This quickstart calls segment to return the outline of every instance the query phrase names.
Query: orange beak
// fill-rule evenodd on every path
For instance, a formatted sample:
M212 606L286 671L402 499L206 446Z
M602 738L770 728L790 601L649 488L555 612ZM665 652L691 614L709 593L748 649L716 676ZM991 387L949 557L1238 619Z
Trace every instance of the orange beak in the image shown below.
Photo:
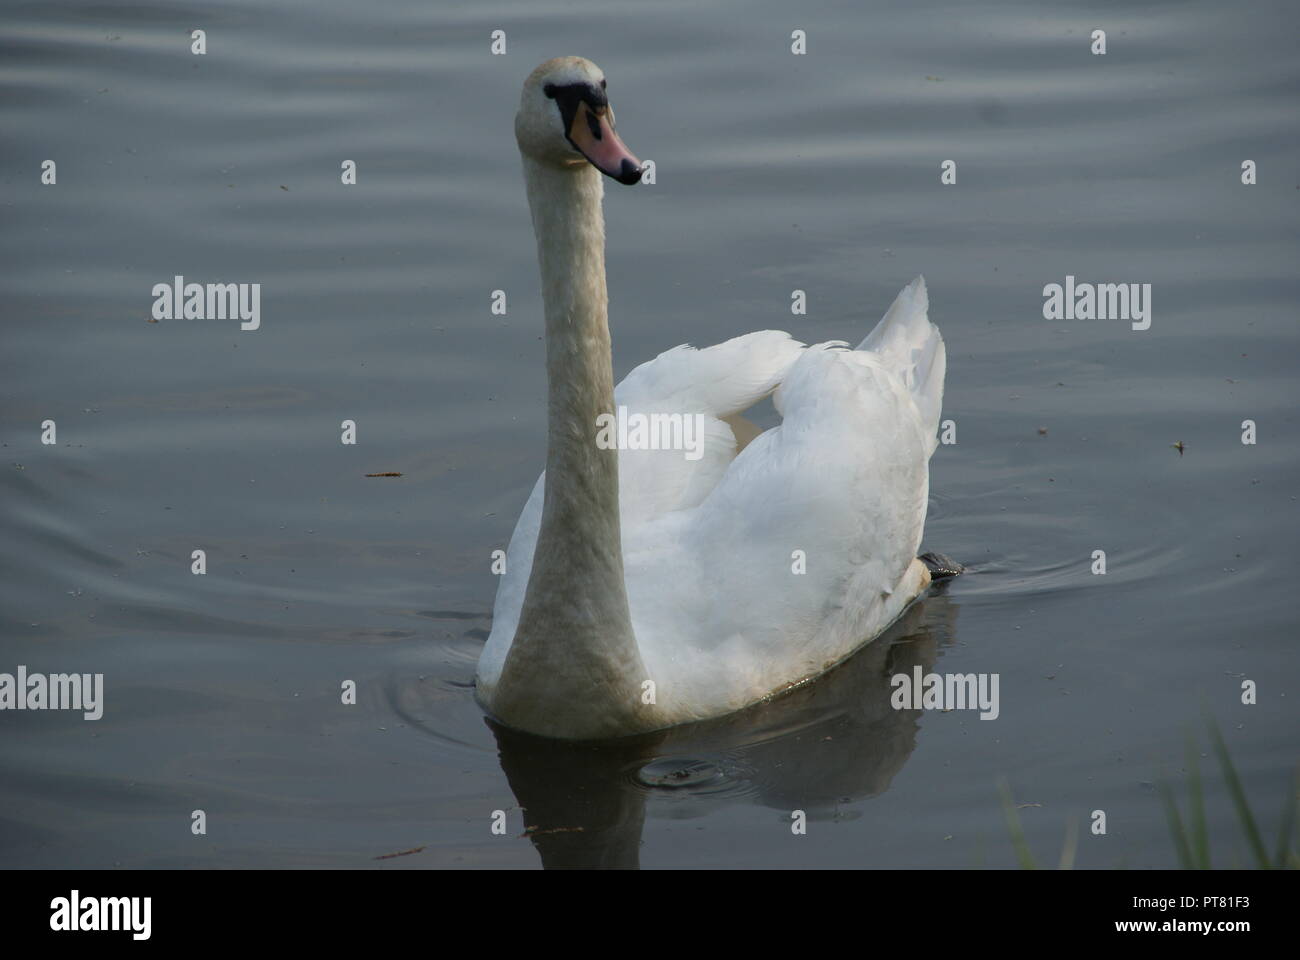
M567 134L568 141L578 150L600 171L621 183L629 185L639 182L643 165L629 150L614 131L612 123L612 112L607 106L591 107L584 101L579 101Z

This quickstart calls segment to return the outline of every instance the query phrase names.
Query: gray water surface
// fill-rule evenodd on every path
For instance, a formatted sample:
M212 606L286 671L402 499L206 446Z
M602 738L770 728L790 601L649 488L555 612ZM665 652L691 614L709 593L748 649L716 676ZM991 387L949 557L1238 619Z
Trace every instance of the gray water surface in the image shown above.
M0 33L0 303L0 671L103 672L104 718L52 712L0 712L0 865L15 867L331 866L1000 867L1016 864L997 786L1005 778L1037 859L1052 866L1074 821L1079 867L1176 866L1155 783L1184 784L1186 735L1197 739L1216 865L1249 864L1249 854L1203 729L1202 710L1216 717L1271 848L1297 759L1297 242L1296 7L1288 2L1190 3L349 3L9 3ZM492 729L471 697L475 662L491 620L491 551L504 547L545 456L545 379L535 252L511 125L521 82L537 62L564 53L591 57L606 71L623 139L658 168L656 185L606 190L615 375L682 341L703 345L773 326L806 341L861 339L906 281L923 272L949 353L945 410L958 434L933 457L926 543L971 567L839 670L785 699L719 722L601 748L557 745ZM1001 716L891 710L888 676L913 668L1000 675ZM1150 330L1119 320L1044 320L1042 287L1067 277L1153 285ZM262 283L261 329L226 320L150 320L154 283L188 280ZM794 288L808 291L808 316L790 315ZM491 30L507 31L507 55L489 54ZM790 54L791 30L807 31L808 54ZM508 291L508 315L490 314L494 289ZM343 419L358 423L356 446L338 442ZM190 53L192 29L207 30L207 54ZM342 161L357 162L357 185L340 184ZM957 162L957 185L940 184L942 161ZM358 704L340 704L342 681L356 681ZM189 572L196 548L208 552L206 576ZM1096 28L1107 30L1107 54L1089 53ZM1106 835L1089 833L1093 810L1106 811ZM39 442L45 419L57 422L57 445ZM791 833L793 809L808 814L807 835ZM1241 185L1242 161L1257 164L1258 184ZM1258 684L1257 704L1242 705L1242 680ZM1257 423L1258 443L1240 443L1244 419ZM39 182L47 159L57 161L57 185Z

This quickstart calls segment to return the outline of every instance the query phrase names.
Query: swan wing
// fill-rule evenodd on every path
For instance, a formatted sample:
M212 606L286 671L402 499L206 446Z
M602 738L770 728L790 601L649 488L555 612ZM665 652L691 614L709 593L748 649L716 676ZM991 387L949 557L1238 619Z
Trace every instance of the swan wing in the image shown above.
M615 389L615 403L635 415L685 415L698 418L691 421L692 440L698 440L698 456L688 457L683 449L635 450L619 449L620 515L624 526L637 526L664 514L700 503L717 484L737 454L737 441L731 427L721 418L738 414L772 393L800 355L804 346L781 331L758 331L701 350L688 345L677 346L634 368ZM494 605L492 630L478 666L481 685L495 685L518 624L541 523L545 472L536 481L512 534Z
M680 345L633 369L615 389L615 404L632 416L687 417L682 426L694 441L689 451L676 444L670 449L621 449L620 454L620 512L625 521L635 522L700 503L716 485L736 455L739 444L731 426L723 418L737 415L774 391L801 354L804 346L782 331L758 331L703 349Z
M738 709L790 683L820 673L887 627L929 580L917 557L928 500L928 459L935 446L945 361L942 338L928 320L925 284L919 277L901 293L883 320L856 351L839 344L819 344L802 351L776 391L784 422L759 436L736 457L700 504L626 524L623 534L626 578L633 626L663 713L674 723Z
M767 330L747 334L704 349L679 345L636 367L620 382L615 391L616 402L634 404L645 408L660 407L667 411L680 410L706 413L722 418L742 412L772 392L801 353L803 345L783 331Z

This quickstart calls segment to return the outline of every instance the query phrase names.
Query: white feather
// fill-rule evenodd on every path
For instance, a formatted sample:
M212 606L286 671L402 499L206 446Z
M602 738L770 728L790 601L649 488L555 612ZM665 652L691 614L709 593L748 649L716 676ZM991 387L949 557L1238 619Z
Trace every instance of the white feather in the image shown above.
M856 351L825 343L807 347L776 331L755 332L706 349L675 348L634 369L615 390L616 401L634 413L675 411L705 414L711 429L704 457L690 462L678 451L619 451L620 505L626 583L634 633L663 713L674 722L718 715L750 704L784 685L822 672L884 629L929 581L915 558L926 516L929 456L934 449L943 389L944 345L937 329L928 321L925 282L918 276ZM516 526L496 600L493 627L479 666L480 684L493 685L514 637L540 524L544 476L538 480ZM784 419L736 455L734 437L719 417L739 412L777 388ZM806 573L796 573L796 551L802 551Z

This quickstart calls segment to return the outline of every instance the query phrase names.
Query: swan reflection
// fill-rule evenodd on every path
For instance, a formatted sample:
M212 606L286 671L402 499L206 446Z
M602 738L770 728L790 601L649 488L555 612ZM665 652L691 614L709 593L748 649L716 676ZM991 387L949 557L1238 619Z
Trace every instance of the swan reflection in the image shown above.
M885 792L915 747L920 710L894 710L890 704L890 677L918 666L929 672L943 648L954 642L957 605L940 589L909 609L894 626L831 672L779 698L720 719L608 742L578 743L540 738L485 720L496 737L501 765L524 816L525 830L546 868L637 867L646 811L683 801L690 808L745 802L785 811L804 810L811 821L835 818L841 806Z

